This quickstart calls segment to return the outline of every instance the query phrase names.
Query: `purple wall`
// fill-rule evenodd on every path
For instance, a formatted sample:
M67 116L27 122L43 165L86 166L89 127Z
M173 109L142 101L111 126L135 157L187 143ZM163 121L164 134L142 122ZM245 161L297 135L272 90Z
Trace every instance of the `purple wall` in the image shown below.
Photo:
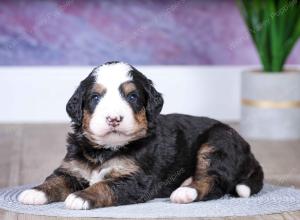
M134 64L204 64L211 65L234 64L254 64L258 63L257 55L233 0L212 0L208 1L200 0L154 0L150 1L132 0L128 1L116 0L91 1L77 0L45 1L21 1L1 0L0 5L0 65L96 65L109 60L122 60ZM290 58L288 63L300 63L300 44L298 44Z

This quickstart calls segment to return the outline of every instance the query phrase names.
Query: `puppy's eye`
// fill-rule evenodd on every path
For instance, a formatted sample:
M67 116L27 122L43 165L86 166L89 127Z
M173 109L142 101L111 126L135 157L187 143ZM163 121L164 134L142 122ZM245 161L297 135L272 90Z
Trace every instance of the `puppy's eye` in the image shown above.
M127 96L127 100L132 103L136 102L138 98L138 95L135 93L131 93Z
M96 94L95 94L91 96L91 101L95 103L98 103L100 100L100 95Z

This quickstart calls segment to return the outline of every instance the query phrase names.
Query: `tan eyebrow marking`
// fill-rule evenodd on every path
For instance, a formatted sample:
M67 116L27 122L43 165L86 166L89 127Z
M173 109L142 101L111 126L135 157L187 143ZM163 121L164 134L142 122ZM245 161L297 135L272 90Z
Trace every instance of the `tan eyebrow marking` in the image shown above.
M121 86L122 92L123 90L124 95L127 95L131 92L136 90L137 89L134 83L132 82L124 82Z
M98 92L100 94L104 94L106 92L106 88L101 84L97 83L95 84L94 85L92 91Z

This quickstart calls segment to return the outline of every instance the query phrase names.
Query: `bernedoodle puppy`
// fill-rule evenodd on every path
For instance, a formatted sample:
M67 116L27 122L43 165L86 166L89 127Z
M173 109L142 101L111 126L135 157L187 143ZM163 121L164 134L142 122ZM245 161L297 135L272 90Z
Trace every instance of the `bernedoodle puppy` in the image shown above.
M20 203L37 205L61 201L65 201L65 206L70 209L86 209L144 202L157 197L170 197L170 201L176 203L186 203L216 199L228 193L233 196L246 197L259 192L263 185L263 170L251 152L249 144L232 128L218 121L204 117L197 117L179 114L160 115L164 100L162 96L154 87L151 81L135 68L128 64L121 62L108 62L94 69L80 84L68 102L66 108L67 112L71 118L73 131L68 134L67 145L67 154L58 168L40 185L22 192L18 197Z

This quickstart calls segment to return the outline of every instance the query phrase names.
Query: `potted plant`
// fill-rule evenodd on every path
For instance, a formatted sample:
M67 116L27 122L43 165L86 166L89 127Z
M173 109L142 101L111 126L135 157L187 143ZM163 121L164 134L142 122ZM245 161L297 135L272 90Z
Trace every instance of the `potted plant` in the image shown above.
M264 1L258 0L237 0L237 4L258 52L263 69L251 70L245 71L242 75L242 101L241 124L241 130L242 134L249 138L260 139L300 139L300 71L295 68L284 68L284 64L300 36L300 0L268 0Z

